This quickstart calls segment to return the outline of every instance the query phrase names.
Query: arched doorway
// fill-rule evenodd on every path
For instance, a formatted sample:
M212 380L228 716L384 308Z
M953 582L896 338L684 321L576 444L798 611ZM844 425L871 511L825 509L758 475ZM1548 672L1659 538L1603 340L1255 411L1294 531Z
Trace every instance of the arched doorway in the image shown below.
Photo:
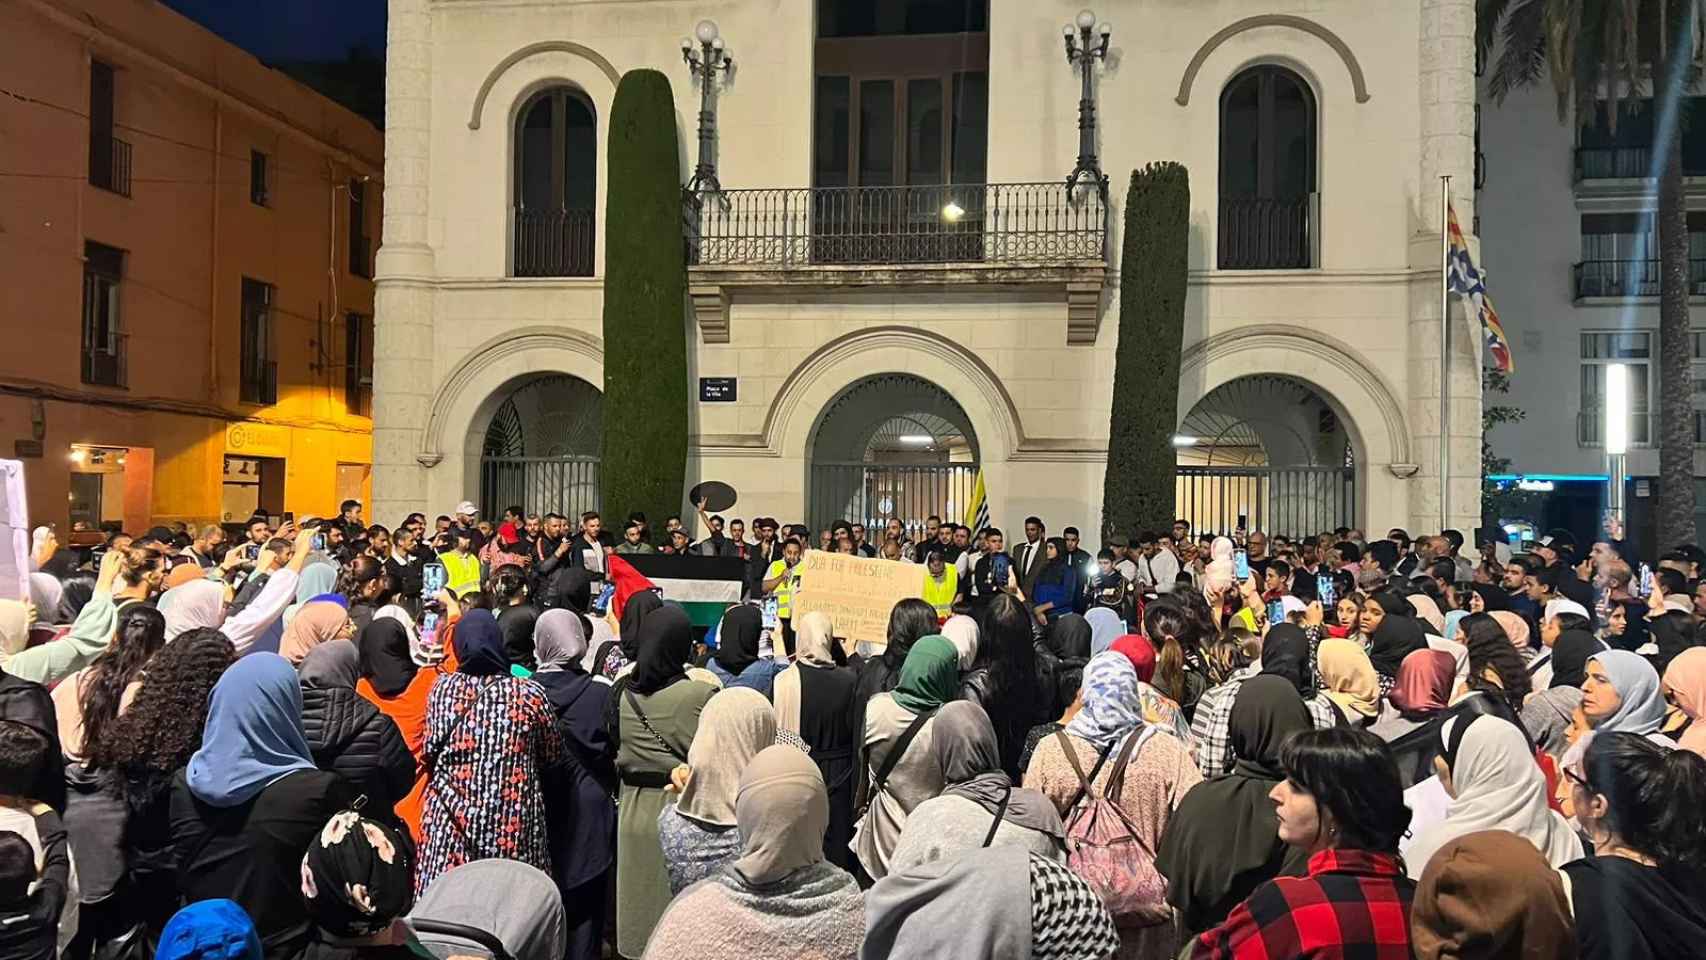
M913 375L890 373L865 378L844 389L824 410L815 426L809 448L807 516L814 529L822 529L840 518L878 528L892 518L902 520L910 533L922 529L928 516L957 521L961 520L976 483L979 452L977 437L965 410L950 394L932 382Z
M554 511L574 518L584 511L599 509L599 458L602 430L602 394L591 383L574 376L538 373L513 381L487 424L481 448L480 503L483 517L496 517L508 506L520 505L528 512L544 513Z
M1176 501L1180 517L1190 520L1195 531L1223 533L1240 528L1296 537L1356 524L1355 448L1350 434L1329 402L1304 381L1285 376L1264 374L1236 378L1207 393L1184 417L1175 436L1178 470Z

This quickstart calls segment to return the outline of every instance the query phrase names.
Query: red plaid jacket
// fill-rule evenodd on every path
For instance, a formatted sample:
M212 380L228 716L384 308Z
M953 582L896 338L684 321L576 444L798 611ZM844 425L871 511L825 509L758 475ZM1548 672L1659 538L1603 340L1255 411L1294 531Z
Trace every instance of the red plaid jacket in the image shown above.
M1192 960L1296 960L1411 960L1409 914L1415 887L1396 855L1354 850L1325 850L1312 856L1306 878L1282 877L1261 885L1218 927L1201 934L1192 953Z

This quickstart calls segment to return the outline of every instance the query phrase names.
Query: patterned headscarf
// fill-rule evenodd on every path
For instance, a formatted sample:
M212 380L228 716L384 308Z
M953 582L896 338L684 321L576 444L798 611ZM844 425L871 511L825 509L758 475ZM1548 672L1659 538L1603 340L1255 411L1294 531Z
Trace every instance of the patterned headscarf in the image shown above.
M413 901L413 869L405 846L395 830L379 822L361 817L355 809L334 814L309 846L301 865L301 891L309 914L321 930L340 938L370 937L389 928L393 920L407 912Z
M1087 664L1082 677L1083 707L1067 725L1067 732L1094 745L1100 750L1107 750L1143 723L1138 687L1139 681L1135 667L1125 655L1111 650L1094 656Z
M1113 920L1094 888L1064 865L1032 853L1029 857L1031 900L1032 956L1068 958L1112 956L1122 943Z

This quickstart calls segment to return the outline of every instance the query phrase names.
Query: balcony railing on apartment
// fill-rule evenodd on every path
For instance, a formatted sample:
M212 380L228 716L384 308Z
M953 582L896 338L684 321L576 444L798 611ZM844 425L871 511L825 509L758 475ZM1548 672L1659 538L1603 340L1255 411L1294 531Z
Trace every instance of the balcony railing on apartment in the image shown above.
M595 213L589 209L532 209L517 204L513 207L514 255L513 275L519 277L589 277L593 275L596 229Z
M749 189L684 199L684 224L689 264L775 266L971 263L1024 265L1104 262L1106 251L1106 205L1093 190L1069 192L1059 181L1023 183Z
M131 196L132 166L132 145L113 136L110 140L110 157L105 164L93 163L89 172L89 182L95 186L127 197Z
M123 333L111 332L93 342L85 342L82 352L81 381L87 384L123 388L128 386L127 375L126 351L127 335Z
M1638 260L1590 260L1579 262L1573 267L1573 287L1576 298L1599 297L1655 297L1659 295L1661 261L1654 259ZM1689 263L1689 295L1706 295L1706 258L1690 258Z
M1653 149L1649 146L1627 146L1625 147L1579 148L1575 150L1575 177L1577 181L1605 179L1655 179L1660 173L1654 166ZM1706 176L1706 166L1694 155L1695 151L1685 148L1683 156L1683 176Z
M1313 265L1314 237L1313 225L1318 221L1318 193L1292 199L1271 199L1243 196L1224 196L1220 198L1218 228L1218 267L1223 270L1306 269Z

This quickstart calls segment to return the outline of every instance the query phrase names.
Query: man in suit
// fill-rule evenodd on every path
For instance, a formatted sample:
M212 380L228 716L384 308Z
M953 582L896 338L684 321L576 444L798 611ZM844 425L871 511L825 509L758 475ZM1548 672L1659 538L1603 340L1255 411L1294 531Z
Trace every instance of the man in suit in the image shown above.
M1026 541L1015 548L1012 554L1015 567L1015 576L1023 593L1027 599L1032 596L1033 588L1037 578L1047 561L1044 540L1046 529L1041 519L1030 515L1024 522Z

